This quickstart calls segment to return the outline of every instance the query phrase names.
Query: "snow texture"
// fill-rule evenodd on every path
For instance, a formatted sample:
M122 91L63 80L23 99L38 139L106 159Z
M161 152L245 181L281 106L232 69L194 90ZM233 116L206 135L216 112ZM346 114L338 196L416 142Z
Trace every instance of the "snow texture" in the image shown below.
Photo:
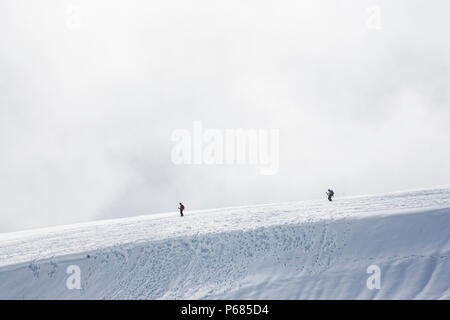
M175 212L11 233L0 234L0 299L450 299L450 189L442 188L380 195L338 198L331 202L320 200L185 212L185 218ZM69 290L65 284L70 275L65 272L71 264L80 267L81 290ZM369 289L366 284L368 278L367 267L377 265L381 271L381 289Z

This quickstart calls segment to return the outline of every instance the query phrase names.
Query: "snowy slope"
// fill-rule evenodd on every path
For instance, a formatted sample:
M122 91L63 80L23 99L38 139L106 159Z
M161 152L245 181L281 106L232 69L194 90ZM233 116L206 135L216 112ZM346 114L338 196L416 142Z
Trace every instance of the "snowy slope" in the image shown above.
M450 299L450 188L380 195L342 198L330 203L326 200L286 203L188 212L183 219L176 212L12 233L0 235L0 299L220 299ZM69 275L65 272L69 265L78 265L81 271L82 290L70 290L65 286ZM369 290L366 285L367 269L371 265L378 265L381 271L381 290Z

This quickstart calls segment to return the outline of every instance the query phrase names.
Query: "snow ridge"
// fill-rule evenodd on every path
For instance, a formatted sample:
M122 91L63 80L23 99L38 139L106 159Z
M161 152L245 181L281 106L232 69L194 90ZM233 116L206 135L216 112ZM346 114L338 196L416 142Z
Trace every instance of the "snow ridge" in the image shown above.
M168 213L0 235L0 299L269 299L450 299L450 189L443 188L382 195L341 198L331 203L322 200L230 208L189 212L182 218L175 213ZM70 265L77 265L81 271L81 290L69 290L65 284L69 275L65 272ZM371 290L365 285L368 277L367 268L372 265L380 266L381 274L381 290Z

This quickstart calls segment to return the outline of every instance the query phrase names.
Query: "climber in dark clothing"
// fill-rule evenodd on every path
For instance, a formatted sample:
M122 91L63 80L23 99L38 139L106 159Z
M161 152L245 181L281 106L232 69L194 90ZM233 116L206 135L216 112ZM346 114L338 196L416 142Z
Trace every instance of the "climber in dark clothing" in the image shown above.
M334 196L334 191L330 189L328 189L327 193L326 193L328 197L328 200L331 201L332 201L332 199Z
M180 210L180 214L183 218L184 215L183 214L184 209L184 205L181 203L179 203L180 207L178 209Z

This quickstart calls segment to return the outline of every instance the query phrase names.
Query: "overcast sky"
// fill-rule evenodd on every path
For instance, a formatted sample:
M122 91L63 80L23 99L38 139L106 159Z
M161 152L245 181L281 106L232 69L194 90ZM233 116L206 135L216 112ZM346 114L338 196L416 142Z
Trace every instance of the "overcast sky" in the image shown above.
M84 0L75 1L47 0L0 0L0 232L94 220L175 211L181 200L188 210L321 198L329 187L333 188L337 196L376 193L448 185L450 180L450 21L450 3L446 0L345 1L179 0L150 1ZM171 161L172 133L180 127L192 131L194 121L201 121L204 127L220 130L262 128L279 130L279 171L273 175L261 175L258 167L250 165L176 165Z

